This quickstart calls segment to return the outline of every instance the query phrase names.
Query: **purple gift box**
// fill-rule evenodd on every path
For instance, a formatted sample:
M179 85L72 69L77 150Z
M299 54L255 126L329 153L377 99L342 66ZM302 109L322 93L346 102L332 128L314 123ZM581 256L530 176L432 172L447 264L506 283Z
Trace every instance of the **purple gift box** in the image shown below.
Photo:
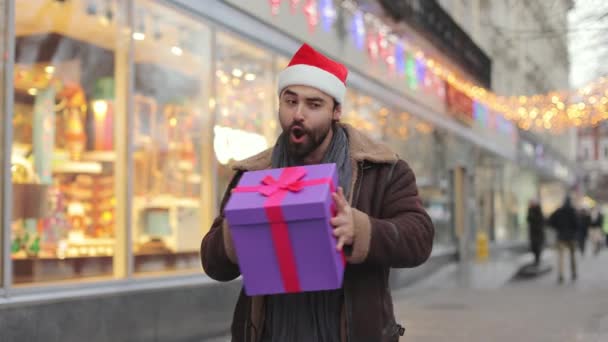
M224 210L235 248L247 296L337 289L341 287L345 262L344 255L335 248L337 242L332 233L333 228L330 223L330 219L334 214L334 203L331 195L338 183L336 165L332 164L313 165L245 172L233 192Z

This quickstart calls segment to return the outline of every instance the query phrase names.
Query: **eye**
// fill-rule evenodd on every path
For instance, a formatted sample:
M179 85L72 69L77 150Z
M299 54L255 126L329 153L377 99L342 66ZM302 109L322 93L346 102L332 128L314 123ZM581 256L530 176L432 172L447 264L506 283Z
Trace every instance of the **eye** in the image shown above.
M296 103L297 102L293 99L286 99L285 102L290 105L295 105Z
M311 106L313 109L319 109L321 106L321 104L317 103L312 103Z

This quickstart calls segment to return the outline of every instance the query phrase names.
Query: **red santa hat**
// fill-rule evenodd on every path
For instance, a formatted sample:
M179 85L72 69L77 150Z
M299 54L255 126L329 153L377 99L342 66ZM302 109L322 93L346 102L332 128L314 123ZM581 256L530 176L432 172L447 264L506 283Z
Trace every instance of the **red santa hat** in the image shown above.
M315 50L307 44L303 44L300 48L294 55L288 66L279 74L278 80L279 96L286 87L293 85L302 85L316 88L333 97L338 103L342 104L346 93L346 81L348 73L348 69L343 65L323 55Z

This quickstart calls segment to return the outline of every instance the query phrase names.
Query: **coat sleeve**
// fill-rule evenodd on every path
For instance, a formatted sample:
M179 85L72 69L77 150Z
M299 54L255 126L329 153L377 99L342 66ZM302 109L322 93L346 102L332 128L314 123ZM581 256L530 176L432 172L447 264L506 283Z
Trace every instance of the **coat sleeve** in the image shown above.
M434 234L434 225L423 207L419 196L414 173L404 161L399 160L395 166L394 174L386 186L386 190L382 199L382 212L381 217L370 217L365 213L353 208L353 214L355 230L355 236L351 255L346 259L351 263L371 263L395 268L402 267L415 267L425 262L430 255L432 249Z
M243 172L238 171L235 175L229 185L225 193L221 203L219 216L216 217L209 231L202 240L200 254L203 268L206 274L213 279L220 281L230 281L236 279L240 274L232 239L226 220L224 218L224 208L229 198L231 190L236 186Z

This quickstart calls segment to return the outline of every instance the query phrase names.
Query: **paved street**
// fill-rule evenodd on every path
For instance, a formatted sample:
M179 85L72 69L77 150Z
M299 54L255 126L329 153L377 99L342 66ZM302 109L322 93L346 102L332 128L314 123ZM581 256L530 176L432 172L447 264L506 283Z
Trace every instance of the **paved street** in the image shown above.
M538 278L521 281L509 281L510 276L528 257L513 258L476 265L466 270L459 269L456 265L447 266L436 274L413 287L394 293L398 321L405 323L407 330L404 340L416 342L447 341L453 342L496 341L532 341L536 342L608 341L608 251L604 251L597 259L589 255L580 261L579 279L576 283L566 282L562 285L557 284L555 270ZM554 265L556 256L552 253L547 253L545 261Z

